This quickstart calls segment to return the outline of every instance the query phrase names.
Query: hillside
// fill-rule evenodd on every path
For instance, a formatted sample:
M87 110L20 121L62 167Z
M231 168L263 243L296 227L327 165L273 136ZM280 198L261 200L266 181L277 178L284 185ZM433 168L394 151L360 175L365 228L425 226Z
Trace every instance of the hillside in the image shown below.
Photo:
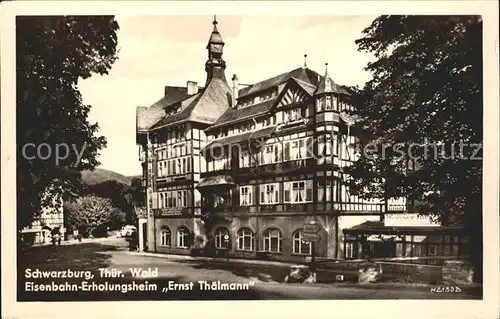
M82 171L82 182L88 185L93 185L101 183L110 180L114 180L123 184L130 185L132 180L135 176L125 176L116 172L100 168L97 168L92 171Z

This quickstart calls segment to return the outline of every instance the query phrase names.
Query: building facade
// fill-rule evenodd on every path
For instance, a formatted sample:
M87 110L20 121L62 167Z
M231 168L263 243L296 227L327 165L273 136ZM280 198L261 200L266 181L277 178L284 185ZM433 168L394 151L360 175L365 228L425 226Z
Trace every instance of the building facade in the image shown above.
M382 223L386 213L403 214L409 212L405 199L364 200L350 193L347 184L348 178L343 169L355 160L357 155L352 146L356 139L356 133L351 128L356 118L348 90L331 79L326 66L320 74L305 65L252 85L240 85L235 74L229 84L225 75L224 44L214 18L213 29L207 44L208 58L205 64L206 82L202 87L191 81L184 87L166 87L164 97L150 107L137 107L137 137L147 193L146 244L148 250L160 253L221 255L229 257L295 261L303 261L314 252L316 256L341 259L359 257L361 250L359 240L352 240L353 228L364 223ZM320 226L319 241L313 245L304 239L303 226L311 222Z
M62 187L57 187L58 191L55 190L56 186L52 184L47 187L47 189L42 196L42 203L46 202L49 198L47 194L49 192L54 195L50 196L51 206L42 206L40 213L35 219L29 227L25 227L21 232L22 237L26 244L41 244L51 242L51 232L57 230L63 237L66 235L65 224L65 219L63 207Z

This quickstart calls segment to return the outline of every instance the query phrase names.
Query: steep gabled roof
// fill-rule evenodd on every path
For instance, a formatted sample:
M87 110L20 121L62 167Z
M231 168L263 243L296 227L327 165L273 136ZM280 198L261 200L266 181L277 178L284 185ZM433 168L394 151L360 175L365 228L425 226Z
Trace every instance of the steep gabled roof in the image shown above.
M325 75L321 77L321 79L317 86L317 88L315 94L331 93L338 94L342 94L349 95L349 93L344 87L337 84L329 77L327 69L328 64L326 64L326 66Z
M250 106L241 108L233 108L229 109L221 116L217 120L210 128L213 128L231 123L242 121L257 116L262 115L269 111L277 100L278 99L273 99L267 101Z
M218 117L230 107L231 103L231 89L224 80L214 77L210 81L206 87L199 93L191 96L186 99L182 100L179 112L171 115L166 116L153 125L150 129L157 129L187 121L201 122L204 123L211 124L216 121Z
M285 83L292 78L294 78L313 85L316 85L318 81L317 78L318 74L310 69L300 67L291 71L286 72L274 77L265 80L239 90L239 95L238 99L243 97L252 95L274 87L279 85Z
M146 132L156 123L165 116L165 112L163 108L155 107L136 107L136 132Z

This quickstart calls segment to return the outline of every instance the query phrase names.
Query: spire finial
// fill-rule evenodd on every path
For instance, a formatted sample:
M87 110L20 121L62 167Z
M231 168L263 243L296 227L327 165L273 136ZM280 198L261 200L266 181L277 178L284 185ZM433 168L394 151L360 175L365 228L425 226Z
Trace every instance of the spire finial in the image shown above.
M325 63L325 78L328 74L328 63Z
M214 13L213 24L214 26L218 24L217 19L216 21L216 16Z
M307 54L304 54L304 68L307 68Z

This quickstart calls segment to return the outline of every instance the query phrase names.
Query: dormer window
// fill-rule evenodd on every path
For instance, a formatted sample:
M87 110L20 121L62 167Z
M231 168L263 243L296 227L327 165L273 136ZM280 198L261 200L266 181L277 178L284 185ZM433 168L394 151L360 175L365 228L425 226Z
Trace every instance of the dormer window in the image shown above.
M260 98L261 97L257 96L255 97L254 98L253 103L255 104L260 102Z

